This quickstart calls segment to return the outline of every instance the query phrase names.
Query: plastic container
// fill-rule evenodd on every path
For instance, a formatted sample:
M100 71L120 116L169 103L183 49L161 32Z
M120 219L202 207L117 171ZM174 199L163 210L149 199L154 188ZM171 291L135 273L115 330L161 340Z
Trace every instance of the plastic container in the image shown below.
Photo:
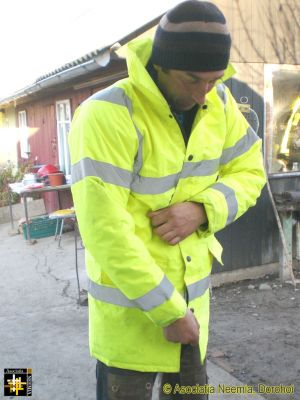
M48 175L49 181L50 186L59 186L64 184L65 180L64 173L53 173Z
M50 219L48 215L41 215L43 216L34 217L30 220L29 225L29 234L31 239L36 239L45 237L54 236L56 231L56 229L57 219ZM27 231L26 227L27 225L25 222L22 226L24 238L27 240ZM59 221L58 219L58 230L59 232L61 222L61 218Z
M37 179L36 174L32 173L28 173L30 174L25 174L24 177L22 181L23 185L27 185L32 184L37 182Z

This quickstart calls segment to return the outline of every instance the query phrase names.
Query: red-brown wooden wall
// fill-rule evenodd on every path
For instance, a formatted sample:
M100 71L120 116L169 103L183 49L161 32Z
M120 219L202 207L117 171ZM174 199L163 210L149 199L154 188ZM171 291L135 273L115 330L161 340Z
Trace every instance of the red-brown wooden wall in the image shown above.
M26 110L27 125L33 133L29 139L31 153L29 160L31 163L40 165L45 164L52 164L58 167L59 162L58 157L58 144L56 120L56 102L62 100L70 99L72 116L73 116L76 109L83 101L100 88L94 88L92 89L84 89L76 91L71 89L43 99L39 99L25 104L18 105L16 112ZM56 193L45 193L43 196L47 213L57 210L59 207ZM61 192L60 196L62 208L70 207L72 204L71 192ZM18 144L18 158L20 163L24 162L21 157L20 144Z

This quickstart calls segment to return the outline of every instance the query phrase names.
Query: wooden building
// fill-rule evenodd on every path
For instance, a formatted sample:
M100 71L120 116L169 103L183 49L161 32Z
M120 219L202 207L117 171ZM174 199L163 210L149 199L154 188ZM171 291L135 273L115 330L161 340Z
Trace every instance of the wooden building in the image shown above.
M0 106L2 118L2 126L7 128L3 132L13 132L16 125L18 133L18 139L16 146L18 164L27 163L38 165L51 164L56 166L68 176L70 172L70 159L67 140L68 133L75 110L83 101L94 93L108 86L117 80L127 76L126 60L118 56L115 50L124 45L129 41L143 34L151 34L160 17L158 17L121 39L117 44L113 43L85 55L78 59L40 77L32 84L4 99L0 100ZM58 200L55 193L44 193L46 211L50 213L58 208ZM72 203L71 193L63 192L60 197L62 207L70 207Z
M250 106L258 116L259 122L258 134L263 140L266 169L274 192L299 187L300 171L300 127L298 143L297 131L300 118L300 112L295 105L300 92L300 4L297 0L215 0L214 2L222 9L227 18L233 41L231 60L237 71L235 77L226 83L230 88L238 103ZM0 100L0 108L3 114L14 108L19 128L25 128L18 147L18 158L28 157L37 164L51 163L59 166L67 175L70 171L67 143L67 134L75 108L85 99L96 91L127 75L125 60L121 58L126 54L126 43L133 38L142 35L152 35L158 18L124 38L117 45L113 43L105 48L97 50L40 78L32 85L6 99ZM236 222L217 235L224 247L223 266L215 265L213 269L217 272L277 263L279 243L275 220L266 188L256 206ZM49 211L57 206L49 201L47 207ZM299 166L297 160L298 154L299 145Z

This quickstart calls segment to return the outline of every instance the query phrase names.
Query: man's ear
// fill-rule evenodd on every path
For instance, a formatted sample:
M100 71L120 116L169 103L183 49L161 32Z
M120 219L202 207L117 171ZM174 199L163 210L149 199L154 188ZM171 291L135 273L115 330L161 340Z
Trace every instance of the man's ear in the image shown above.
M155 70L159 73L160 71L160 73L163 72L164 74L168 74L169 73L169 69L162 67L156 64L153 65L153 66Z

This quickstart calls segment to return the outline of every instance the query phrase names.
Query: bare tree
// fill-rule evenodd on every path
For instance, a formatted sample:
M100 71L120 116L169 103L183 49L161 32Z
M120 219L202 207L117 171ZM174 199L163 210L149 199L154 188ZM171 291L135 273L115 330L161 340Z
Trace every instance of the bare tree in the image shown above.
M253 0L254 7L258 7L259 21L253 20L253 18L245 18L245 4L253 4L247 0L247 2L241 0L233 0L236 12L241 24L241 28L247 39L247 46L241 46L237 43L233 43L233 48L236 53L242 62L250 62L300 64L300 4L299 0ZM266 51L261 51L263 47ZM250 59L252 53L253 60Z

